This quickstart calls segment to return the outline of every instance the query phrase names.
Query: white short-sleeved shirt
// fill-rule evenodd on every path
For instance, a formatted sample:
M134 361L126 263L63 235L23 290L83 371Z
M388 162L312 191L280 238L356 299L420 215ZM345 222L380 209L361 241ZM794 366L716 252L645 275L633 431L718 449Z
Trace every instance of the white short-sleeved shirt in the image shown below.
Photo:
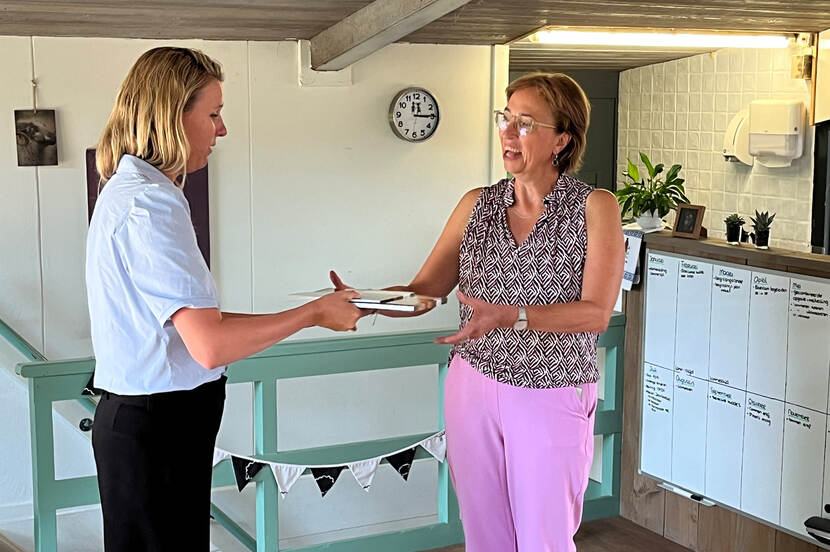
M156 168L137 157L124 154L115 173L99 195L90 225L87 241L86 275L92 339L96 360L94 386L121 395L137 395L191 389L221 377L226 368L210 370L203 367L192 358L169 317L183 307L202 308L219 308L218 295L214 281L198 248L188 203L181 190Z

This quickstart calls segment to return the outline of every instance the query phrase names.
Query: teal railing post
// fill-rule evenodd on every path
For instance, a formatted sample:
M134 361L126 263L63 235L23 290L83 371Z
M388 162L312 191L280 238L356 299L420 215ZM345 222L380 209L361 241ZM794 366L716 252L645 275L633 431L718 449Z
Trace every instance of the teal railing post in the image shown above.
M440 523L457 524L459 519L457 498L454 492L448 468L448 460L438 465L438 519ZM450 366L446 362L439 364L438 370L438 410L439 430L445 430L444 409L445 383L447 374Z
M37 379L30 379L28 383L29 395L30 429L32 459L34 538L37 552L57 551L57 527L56 510L51 491L55 481L52 401L39 400L37 387L41 384Z
M620 503L620 487L623 387L623 376L625 317L621 314L614 314L606 331L599 336L598 347L605 349L605 374L600 383L604 391L604 399L599 402L596 413L594 434L603 436L601 452L602 464L601 483L591 480L586 491L583 515L584 521L610 517L619 515Z
M256 516L257 552L275 552L279 551L278 494L276 483L270 473L262 473L270 470L261 470L256 479ZM277 451L277 413L276 378L266 379L254 382L254 434L255 454L263 455Z

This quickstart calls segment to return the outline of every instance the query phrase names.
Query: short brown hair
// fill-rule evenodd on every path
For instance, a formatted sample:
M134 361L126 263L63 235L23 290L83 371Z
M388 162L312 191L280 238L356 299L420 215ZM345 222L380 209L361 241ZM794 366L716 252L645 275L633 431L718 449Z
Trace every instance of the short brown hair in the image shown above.
M183 113L190 109L200 90L214 79L221 82L224 77L220 64L198 50L176 47L160 47L149 50L141 55L129 71L119 91L111 114L97 146L96 165L103 183L112 177L122 156L128 154L141 158L165 174L181 174L183 178L190 149L184 130L182 120Z
M558 169L562 172L578 170L582 164L582 159L586 146L587 132L590 120L590 104L583 90L575 80L563 73L531 73L518 78L509 84L506 90L507 100L518 90L529 88L535 89L547 104L553 117L553 122L557 132L568 132L571 136L570 142L560 153Z

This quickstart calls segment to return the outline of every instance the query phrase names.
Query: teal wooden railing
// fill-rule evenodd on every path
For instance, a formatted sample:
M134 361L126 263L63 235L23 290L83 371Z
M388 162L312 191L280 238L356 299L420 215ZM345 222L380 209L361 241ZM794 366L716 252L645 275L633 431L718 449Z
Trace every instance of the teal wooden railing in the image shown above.
M447 334L448 329L356 337L283 342L251 357L233 364L228 371L229 383L254 383L254 457L267 461L305 465L342 464L391 452L428 437L429 433L292 451L279 451L277 447L277 381L291 378L368 371L432 364L438 365L439 429L443 428L443 389L447 368L447 347L434 344L434 337ZM97 481L94 476L56 480L52 415L52 402L78 399L94 368L94 358L50 362L3 323L0 334L29 360L16 366L16 372L28 380L31 434L35 548L37 552L56 552L58 548L56 512L60 509L98 503ZM601 483L591 479L587 490L583 519L587 520L618 515L622 413L622 395L624 316L617 313L598 342L606 351L604 387L605 398L598 405L594 433L603 436ZM367 550L417 551L463 542L463 534L446 462L438 466L438 522L431 525L317 545L295 550L305 552L363 552ZM279 552L279 514L278 489L270 470L261 470L256 477L256 535L250 535L215 505L210 506L214 518L250 550L258 552ZM213 487L234 485L231 462L223 461L214 470ZM432 458L419 448L417 457Z

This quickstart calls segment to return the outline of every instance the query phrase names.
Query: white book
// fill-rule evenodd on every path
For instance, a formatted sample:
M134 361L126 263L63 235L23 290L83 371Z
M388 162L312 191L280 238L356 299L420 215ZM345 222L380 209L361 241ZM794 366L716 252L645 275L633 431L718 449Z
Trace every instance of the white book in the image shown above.
M376 310L385 310L411 312L418 310L419 302L418 297L406 298L380 303L374 302L364 302L359 299L350 300L352 304L361 309ZM410 299L416 299L413 301Z
M437 304L442 304L446 303L446 298L436 298L417 295L413 292L370 289L354 289L360 294L360 298L354 298L350 302L362 309L412 312L430 309ZM318 298L333 292L335 288L325 288L316 291L295 293L294 296L309 298Z

